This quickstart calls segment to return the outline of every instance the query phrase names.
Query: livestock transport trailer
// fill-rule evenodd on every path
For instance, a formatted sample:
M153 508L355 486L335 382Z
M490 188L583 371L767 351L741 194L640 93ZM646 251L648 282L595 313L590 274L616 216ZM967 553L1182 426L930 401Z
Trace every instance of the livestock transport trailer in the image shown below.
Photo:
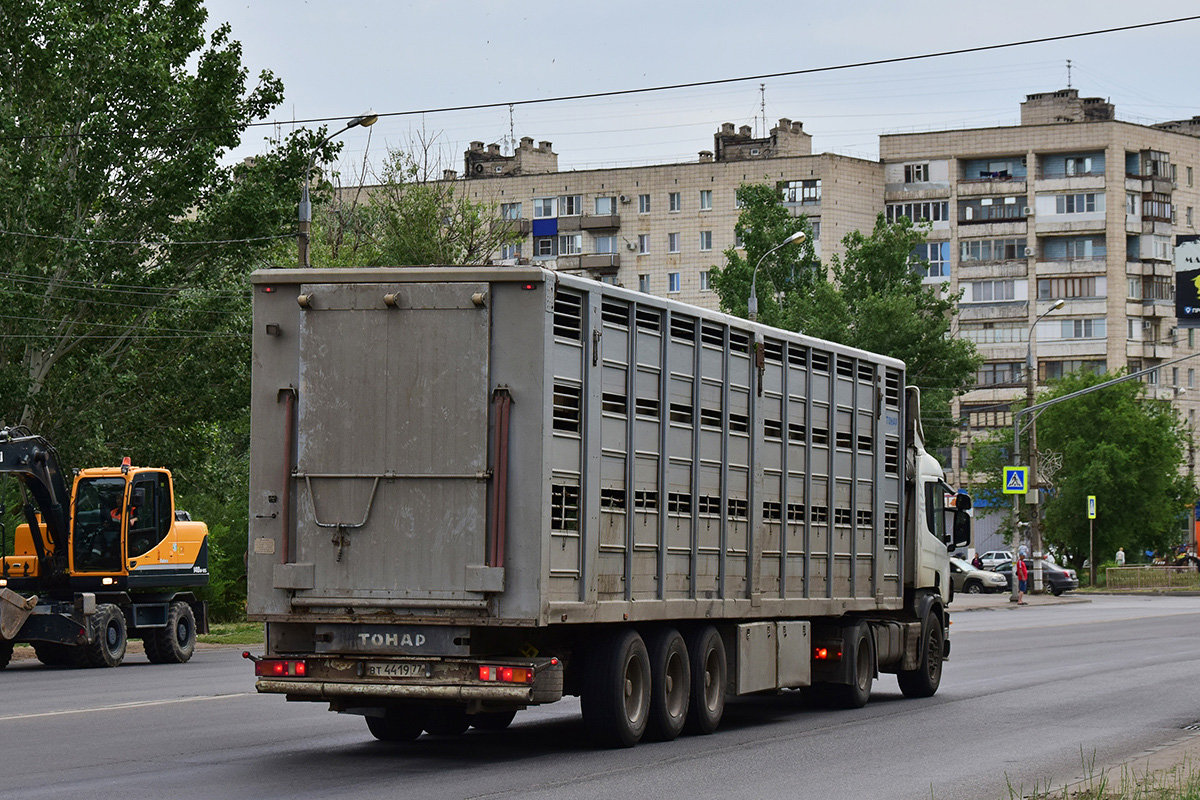
M923 449L917 391L906 388L903 362L583 278L529 267L427 267L326 270L270 270L254 273L252 443L248 577L250 617L266 623L266 653L254 658L257 690L365 716L371 734L389 742L507 725L519 709L579 694L585 723L600 743L618 746L718 728L727 696L800 688L844 707L864 705L878 672L896 672L904 695L929 696L937 690L948 649L949 549L968 543L970 498L947 487L940 464Z

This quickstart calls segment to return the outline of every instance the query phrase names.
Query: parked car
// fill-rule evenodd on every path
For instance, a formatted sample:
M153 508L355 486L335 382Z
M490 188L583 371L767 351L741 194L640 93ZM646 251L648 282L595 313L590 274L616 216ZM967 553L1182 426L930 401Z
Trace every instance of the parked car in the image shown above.
M1007 582L1004 576L993 571L976 569L968 562L959 558L950 558L950 565L951 581L955 592L964 592L970 594L1003 591Z
M1041 561L1042 575L1045 585L1053 595L1058 596L1064 593L1078 588L1079 584L1076 572L1070 569L1066 569L1046 561ZM1013 565L1011 561L995 567L995 571L1005 577L1005 589L1011 592L1011 577ZM1034 562L1026 559L1025 563L1029 573L1029 588L1033 589L1034 571Z
M981 559L984 569L993 570L997 565L1012 561L1015 555L1010 551L1001 551L997 550L987 552L982 555Z

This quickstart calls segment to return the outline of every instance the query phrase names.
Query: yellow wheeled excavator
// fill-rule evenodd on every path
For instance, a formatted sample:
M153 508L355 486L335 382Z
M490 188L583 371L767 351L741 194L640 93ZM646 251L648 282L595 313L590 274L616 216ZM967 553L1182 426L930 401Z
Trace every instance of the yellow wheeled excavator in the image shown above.
M166 469L133 467L127 457L120 466L76 470L69 493L55 449L47 440L22 427L0 429L0 478L10 476L19 483L23 520L13 531L11 553L0 506L0 669L9 664L16 643L30 643L39 661L52 666L117 666L124 659L128 637L143 639L147 657L154 663L184 663L192 657L197 633L207 632L206 606L194 592L208 583L207 526L175 508L171 473Z

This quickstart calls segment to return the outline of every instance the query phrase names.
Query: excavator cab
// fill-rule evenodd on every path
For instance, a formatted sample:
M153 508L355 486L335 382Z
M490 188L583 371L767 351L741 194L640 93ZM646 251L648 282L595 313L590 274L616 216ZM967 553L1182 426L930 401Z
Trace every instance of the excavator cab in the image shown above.
M80 478L75 488L74 519L72 542L73 569L77 572L120 572L122 567L122 540L126 484L124 476Z

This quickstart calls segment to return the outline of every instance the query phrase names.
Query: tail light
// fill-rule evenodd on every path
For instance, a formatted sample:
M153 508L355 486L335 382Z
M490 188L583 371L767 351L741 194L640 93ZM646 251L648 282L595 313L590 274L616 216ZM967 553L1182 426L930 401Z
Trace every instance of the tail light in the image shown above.
M522 683L532 683L534 678L534 670L530 668L501 666L479 665L479 680L489 682Z
M255 677L306 677L306 662L302 660L261 659L255 662Z

